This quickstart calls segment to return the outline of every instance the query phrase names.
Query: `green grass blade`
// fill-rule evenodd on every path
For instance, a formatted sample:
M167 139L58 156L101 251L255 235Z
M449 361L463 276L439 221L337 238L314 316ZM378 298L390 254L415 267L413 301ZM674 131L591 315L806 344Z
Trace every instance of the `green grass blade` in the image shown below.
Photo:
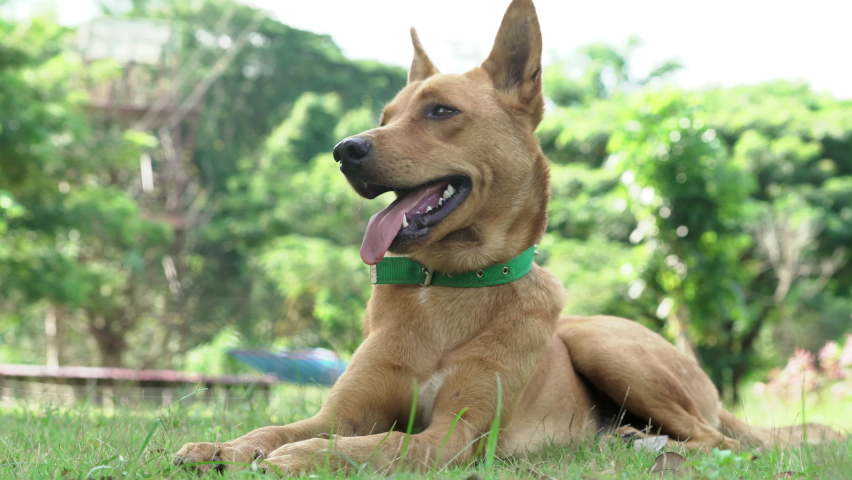
M450 437L464 413L469 409L464 406L454 418L442 443L437 454L433 467L433 471L438 468L438 464L442 457L444 450L446 446L449 441Z
M500 426L500 419L502 408L502 384L498 373L496 374L497 386L497 407L495 417L488 435L486 446L486 457L484 461L485 477L486 479L491 477L495 457Z
M414 424L416 414L418 397L418 386L416 380L413 383L413 391L412 404L406 431L400 453L400 461L397 470L397 474L401 471L403 467L407 453L407 450Z

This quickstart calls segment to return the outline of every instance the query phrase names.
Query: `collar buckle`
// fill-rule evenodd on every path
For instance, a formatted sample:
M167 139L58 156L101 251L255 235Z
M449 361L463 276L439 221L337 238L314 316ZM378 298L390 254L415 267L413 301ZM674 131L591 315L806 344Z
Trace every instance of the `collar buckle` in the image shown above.
M422 273L426 276L421 284L423 286L427 286L431 285L431 284L433 273L432 271L425 268L422 268Z

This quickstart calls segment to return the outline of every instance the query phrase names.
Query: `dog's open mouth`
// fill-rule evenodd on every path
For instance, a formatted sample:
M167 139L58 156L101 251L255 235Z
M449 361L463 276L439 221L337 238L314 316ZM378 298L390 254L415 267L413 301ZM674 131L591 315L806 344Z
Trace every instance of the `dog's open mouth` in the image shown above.
M463 177L451 177L432 181L413 188L391 188L376 186L368 186L367 190L378 192L393 190L399 197L387 207L373 216L369 221L361 249L362 260L372 266L382 259L396 238L424 236L429 233L430 229L445 218L464 201L471 189L471 181Z

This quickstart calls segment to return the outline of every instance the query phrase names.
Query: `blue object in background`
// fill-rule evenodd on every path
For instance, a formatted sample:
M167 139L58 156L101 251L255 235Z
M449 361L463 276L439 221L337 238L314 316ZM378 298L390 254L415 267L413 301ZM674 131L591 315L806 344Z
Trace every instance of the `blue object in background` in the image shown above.
M284 349L278 352L272 352L257 350L229 350L227 353L238 360L251 366L263 372L274 376L281 380L293 383L306 384L333 385L345 369L347 364L334 352L320 348L313 349Z

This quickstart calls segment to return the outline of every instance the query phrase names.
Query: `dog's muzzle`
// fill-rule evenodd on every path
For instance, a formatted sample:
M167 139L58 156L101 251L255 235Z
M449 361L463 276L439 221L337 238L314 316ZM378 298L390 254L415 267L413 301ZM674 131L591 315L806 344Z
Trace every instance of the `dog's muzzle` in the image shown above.
M338 143L333 150L333 158L340 163L341 171L346 175L352 174L360 172L363 164L369 156L372 150L372 144L367 138L357 136L348 138Z

